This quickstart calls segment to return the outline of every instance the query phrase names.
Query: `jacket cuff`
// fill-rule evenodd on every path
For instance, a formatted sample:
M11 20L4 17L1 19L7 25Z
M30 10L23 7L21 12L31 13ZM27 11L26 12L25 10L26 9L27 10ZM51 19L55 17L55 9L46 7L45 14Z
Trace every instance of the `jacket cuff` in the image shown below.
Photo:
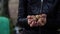
M28 22L27 18L22 18L24 19L20 19L19 18L18 23L17 25L21 27L27 27L28 26Z

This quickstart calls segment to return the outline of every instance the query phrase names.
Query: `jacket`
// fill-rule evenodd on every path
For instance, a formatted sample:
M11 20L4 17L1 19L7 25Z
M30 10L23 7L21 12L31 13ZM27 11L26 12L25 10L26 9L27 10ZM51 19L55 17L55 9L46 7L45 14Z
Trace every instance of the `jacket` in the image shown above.
M57 10L56 8L58 8L57 5L60 5L58 4L59 0L45 0L43 1L43 5L42 5L43 6L43 11L42 12L39 11L41 10L41 0L19 0L19 12L18 12L18 23L17 24L18 26L25 28L26 30L34 30L36 31L39 30L40 28L43 28L41 29L43 32L44 30L55 30L60 27L59 25L60 25L60 23L57 23L59 21L57 17L58 17L58 13L56 12ZM36 14L41 14L41 13L47 14L47 22L45 26L42 27L33 27L33 28L30 28L27 22L27 18L26 18L28 15L36 15ZM54 29L54 28L56 28ZM57 16L57 17L56 17Z

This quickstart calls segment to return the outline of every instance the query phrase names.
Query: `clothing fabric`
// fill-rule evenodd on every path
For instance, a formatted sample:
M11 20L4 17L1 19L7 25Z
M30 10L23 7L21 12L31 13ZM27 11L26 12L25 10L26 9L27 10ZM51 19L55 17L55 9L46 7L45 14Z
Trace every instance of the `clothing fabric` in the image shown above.
M22 33L27 34L28 33L29 34L30 31L31 34L58 34L58 32L56 31L59 27L60 28L59 24L60 25L59 21L60 23L59 15L60 17L60 13L59 6L60 6L59 2L60 0L43 0L43 11L40 12L41 8L41 0L19 0L19 8L18 17L18 21L17 26L24 28L26 29L22 31L24 32ZM46 14L47 16L47 22L45 26L41 27L32 27L32 28L28 25L27 20L27 16L30 15L37 15L38 14ZM31 33L32 32L34 31L34 33ZM27 31L27 32L26 33L26 31ZM37 33L35 33L35 32L36 32ZM41 33L39 33L39 32L40 32Z

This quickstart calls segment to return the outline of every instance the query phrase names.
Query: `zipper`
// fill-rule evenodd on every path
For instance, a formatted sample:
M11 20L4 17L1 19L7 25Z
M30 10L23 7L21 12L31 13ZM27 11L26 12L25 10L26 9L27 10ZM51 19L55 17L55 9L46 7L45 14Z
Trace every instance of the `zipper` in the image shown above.
M40 13L43 13L43 0L41 0L41 8Z
M40 14L44 13L43 12L43 0L41 0L41 7ZM43 34L41 32L41 28L39 26L39 34Z

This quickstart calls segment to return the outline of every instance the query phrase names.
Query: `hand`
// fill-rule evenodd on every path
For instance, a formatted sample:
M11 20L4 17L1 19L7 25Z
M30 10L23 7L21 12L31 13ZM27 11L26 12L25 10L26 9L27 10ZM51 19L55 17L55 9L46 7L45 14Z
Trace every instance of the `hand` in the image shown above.
M44 26L46 23L46 14L42 14L38 16L40 16L40 17L37 22L39 25L40 26Z
M36 19L34 15L29 15L28 17L27 15L28 21L28 25L30 25L30 27L37 26L37 24Z

